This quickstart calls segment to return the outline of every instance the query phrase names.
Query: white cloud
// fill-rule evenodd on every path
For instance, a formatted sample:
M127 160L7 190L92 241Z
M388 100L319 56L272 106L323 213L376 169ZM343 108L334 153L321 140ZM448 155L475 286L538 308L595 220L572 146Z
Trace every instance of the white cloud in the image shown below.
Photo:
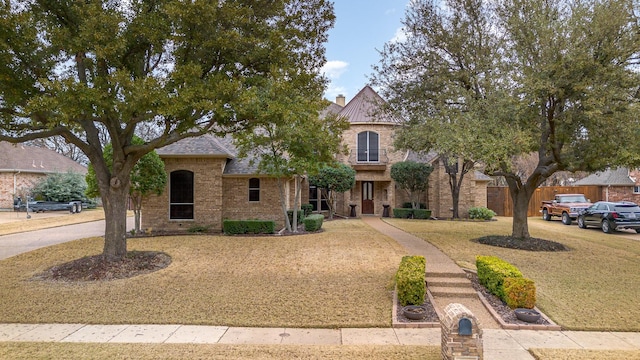
M348 97L349 94L347 94L348 90L343 86L335 85L331 83L329 83L324 95L328 100L336 102L335 101L336 97L339 95L344 95L342 96Z
M348 62L337 60L332 60L334 61L329 61L322 67L321 72L328 78L332 80L338 79L347 69L349 64Z
M404 27L401 27L397 29L393 37L390 41L391 42L402 42L406 41L407 37Z

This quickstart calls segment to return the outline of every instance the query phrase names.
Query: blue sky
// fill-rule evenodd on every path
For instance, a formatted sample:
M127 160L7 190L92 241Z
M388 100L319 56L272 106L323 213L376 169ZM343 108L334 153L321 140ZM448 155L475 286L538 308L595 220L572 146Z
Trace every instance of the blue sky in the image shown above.
M405 9L410 0L334 0L334 7L336 19L334 28L329 31L329 38L326 48L327 63L323 69L325 74L330 80L325 96L328 100L335 101L335 97L339 94L344 94L348 103L358 91L367 84L369 76L373 73L372 66L378 63L380 58L377 50L381 50L385 43L399 36L401 27L401 21L404 17Z

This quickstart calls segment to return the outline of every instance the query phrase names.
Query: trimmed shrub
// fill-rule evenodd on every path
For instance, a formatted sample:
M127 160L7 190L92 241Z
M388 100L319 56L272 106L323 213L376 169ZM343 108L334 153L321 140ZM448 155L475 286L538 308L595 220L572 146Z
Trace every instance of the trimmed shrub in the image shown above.
M430 210L418 209L414 209L413 212L413 218L418 219L429 219L431 216L432 211Z
M412 203L410 202L406 202L402 204L402 208L411 209L412 209ZM419 209L426 209L426 204L422 203L419 203L418 205Z
M304 210L298 210L297 213L297 220L298 224L299 224L303 223L304 217L305 219ZM287 210L287 214L289 219L290 224L293 224L293 210Z
M223 220L223 230L225 234L233 235L238 234L245 234L249 233L256 234L271 234L275 232L275 221L269 220Z
M404 256L401 261L396 276L397 295L399 301L402 306L411 305L422 305L425 300L426 288L425 273L426 259L422 256Z
M393 216L396 218L411 218L413 214L413 210L412 209L398 208L394 208L393 211Z
M495 256L477 256L476 261L477 273L480 284L486 287L488 291L495 295L504 301L505 295L503 285L505 278L515 277L518 278L522 278L522 273L513 265Z
M205 233L209 231L211 226L207 225L191 225L187 230L187 232L192 233Z
M530 279L518 277L512 278L504 278L503 286L504 290L505 298L503 299L508 306L513 309L516 308L524 308L531 309L535 306L536 300L536 290L534 282Z
M321 229L323 223L324 217L322 214L312 214L307 217L303 220L304 222L305 230L310 232L317 231Z
M304 212L304 216L306 217L312 214L313 209L313 205L311 204L303 204L302 203L301 208Z
M493 218L496 214L495 212L485 207L473 207L468 210L469 218L472 219L480 219L489 220Z

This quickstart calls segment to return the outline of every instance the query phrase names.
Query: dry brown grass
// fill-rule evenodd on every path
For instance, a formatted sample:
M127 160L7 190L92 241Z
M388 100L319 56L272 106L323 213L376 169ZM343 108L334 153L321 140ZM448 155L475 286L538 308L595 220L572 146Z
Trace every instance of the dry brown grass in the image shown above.
M603 351L579 349L531 349L530 352L539 360L640 360L640 351Z
M31 214L31 218L27 220L25 212L16 213L12 212L0 213L0 236L22 232L37 230L91 221L103 220L105 216L103 209L87 209L78 214L71 214L68 212L57 212L37 213Z
M581 230L574 225L566 226L557 221L547 222L537 218L529 218L529 228L532 236L559 242L572 249L567 252L535 252L498 248L469 241L471 239L490 234L507 235L511 233L512 218L500 218L493 222L413 221L409 220L389 219L390 223L429 241L459 263L475 263L475 255L495 255L517 266L525 276L534 280L537 288L537 306L564 328L580 330L625 331L640 331L640 309L638 302L640 295L640 234L622 233L607 235L596 229Z
M346 345L326 346L272 345L225 345L217 344L213 345L173 344L100 344L60 343L0 343L0 358L7 359L136 359L232 359L236 360L251 359L277 360L284 359L347 359L362 360L411 359L436 360L441 358L440 347L428 346L350 346Z
M271 237L234 237L202 235L132 239L128 241L128 249L161 251L171 255L173 262L169 267L157 272L129 279L92 283L48 283L30 280L33 276L54 265L102 252L102 238L90 238L45 248L0 261L0 287L3 291L0 300L0 322L119 324L123 323L196 324L239 326L344 327L383 327L391 325L391 290L393 277L404 251L396 242L374 231L359 220L325 222L323 233L297 236Z

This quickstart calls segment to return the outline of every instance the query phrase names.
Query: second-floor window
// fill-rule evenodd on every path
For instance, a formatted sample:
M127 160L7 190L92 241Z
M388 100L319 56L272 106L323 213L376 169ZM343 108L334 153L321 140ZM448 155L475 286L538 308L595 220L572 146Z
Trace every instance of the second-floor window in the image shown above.
M357 162L379 162L379 136L377 133L370 131L366 131L357 134Z

